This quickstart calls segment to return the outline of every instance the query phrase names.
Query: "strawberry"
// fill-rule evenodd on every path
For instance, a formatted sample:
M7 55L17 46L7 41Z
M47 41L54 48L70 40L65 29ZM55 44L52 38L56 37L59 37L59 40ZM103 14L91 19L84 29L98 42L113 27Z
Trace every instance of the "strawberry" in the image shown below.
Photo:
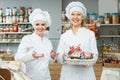
M67 53L70 54L74 53L74 46L71 46L70 49L71 50Z
M81 51L81 48L79 46L75 49L78 51Z

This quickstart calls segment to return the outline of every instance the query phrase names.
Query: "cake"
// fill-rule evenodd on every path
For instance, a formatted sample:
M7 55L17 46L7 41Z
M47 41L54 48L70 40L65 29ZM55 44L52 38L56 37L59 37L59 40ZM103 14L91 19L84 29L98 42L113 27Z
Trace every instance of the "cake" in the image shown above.
M94 57L93 54L93 53L83 51L80 46L80 45L76 46L71 46L70 45L69 50L67 55L64 55L64 62L65 64L74 65L85 65L83 66L87 65L85 66L91 66L96 62L96 58L92 58Z
M70 46L69 48L70 50L68 52L68 58L73 59L82 59L80 60L85 59L92 59L93 57L93 53L89 53L84 51L80 48L80 45L76 46Z

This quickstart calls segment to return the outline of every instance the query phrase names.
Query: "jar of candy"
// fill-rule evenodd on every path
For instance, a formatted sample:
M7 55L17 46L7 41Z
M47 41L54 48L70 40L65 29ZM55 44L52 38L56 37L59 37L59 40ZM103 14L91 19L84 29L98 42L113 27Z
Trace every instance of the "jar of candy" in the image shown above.
M105 12L104 15L104 22L105 24L109 24L112 23L112 17L110 13L109 12Z
M101 24L104 24L104 17L100 15L97 17L97 21Z
M96 19L96 13L95 12L91 12L89 16L91 25L92 24L92 22L93 24Z
M16 16L17 12L17 11L16 7L13 7L12 11L12 15L15 16Z
M113 14L112 12L112 24L118 24L119 22L119 18L118 13L114 12Z

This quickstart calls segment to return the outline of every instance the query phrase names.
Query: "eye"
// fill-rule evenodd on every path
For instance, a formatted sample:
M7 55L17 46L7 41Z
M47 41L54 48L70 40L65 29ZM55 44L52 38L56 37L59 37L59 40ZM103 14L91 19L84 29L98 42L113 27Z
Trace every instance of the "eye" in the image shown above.
M78 13L77 15L79 16L83 14Z
M37 23L36 22L36 26L39 26L41 24Z
M44 22L42 25L41 23L41 26L45 26Z
M75 13L70 14L73 16L74 14Z

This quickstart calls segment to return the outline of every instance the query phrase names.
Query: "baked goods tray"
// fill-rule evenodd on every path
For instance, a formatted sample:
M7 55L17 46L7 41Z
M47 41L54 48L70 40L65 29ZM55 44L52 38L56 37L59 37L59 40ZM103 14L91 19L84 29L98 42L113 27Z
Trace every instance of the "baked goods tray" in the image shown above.
M93 58L94 59L82 59L84 60L78 59L65 59L64 63L70 65L78 65L91 66L97 61Z

